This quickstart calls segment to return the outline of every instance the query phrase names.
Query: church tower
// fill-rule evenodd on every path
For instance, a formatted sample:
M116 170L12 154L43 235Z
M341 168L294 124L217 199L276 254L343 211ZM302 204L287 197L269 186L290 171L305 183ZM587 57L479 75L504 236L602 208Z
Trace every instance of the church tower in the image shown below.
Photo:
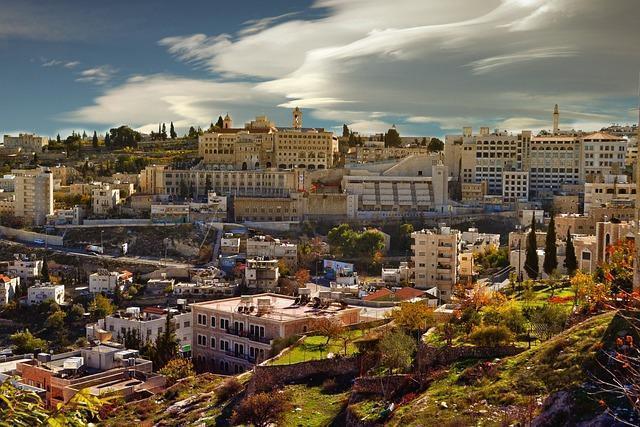
M293 128L296 129L301 129L302 127L302 111L298 108L300 107L296 107L293 111Z
M555 104L553 115L553 133L554 135L558 134L559 130L559 113L558 104Z
M232 118L230 117L228 113L227 113L224 118L223 121L223 129L231 129L233 124Z

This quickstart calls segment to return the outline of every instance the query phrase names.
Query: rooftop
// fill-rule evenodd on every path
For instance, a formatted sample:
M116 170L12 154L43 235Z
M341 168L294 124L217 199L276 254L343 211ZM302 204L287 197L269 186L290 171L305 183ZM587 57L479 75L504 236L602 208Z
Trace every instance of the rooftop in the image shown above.
M191 307L197 309L209 309L221 312L241 314L246 316L259 317L276 321L283 322L291 321L303 318L314 318L326 316L331 316L347 308L352 309L359 309L355 307L344 307L338 304L332 304L325 308L314 308L308 305L295 305L297 298L270 293L256 294L258 295L236 297L227 299L210 301L191 304ZM243 307L255 308L249 311L238 311Z

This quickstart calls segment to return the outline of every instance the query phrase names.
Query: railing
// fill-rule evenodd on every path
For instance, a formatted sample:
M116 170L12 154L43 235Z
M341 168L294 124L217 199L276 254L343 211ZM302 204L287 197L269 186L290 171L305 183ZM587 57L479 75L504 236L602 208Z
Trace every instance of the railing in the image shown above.
M229 334L249 339L249 340L266 344L270 344L271 340L269 338L250 333L246 330L241 330L234 328L226 328L226 332Z

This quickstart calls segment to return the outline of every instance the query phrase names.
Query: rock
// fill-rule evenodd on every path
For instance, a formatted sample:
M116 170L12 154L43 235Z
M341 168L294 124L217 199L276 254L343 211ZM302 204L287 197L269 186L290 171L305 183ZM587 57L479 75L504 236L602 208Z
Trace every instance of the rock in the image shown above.
M440 402L440 407L443 409L448 409L448 406L446 402L445 401L441 401L443 402Z

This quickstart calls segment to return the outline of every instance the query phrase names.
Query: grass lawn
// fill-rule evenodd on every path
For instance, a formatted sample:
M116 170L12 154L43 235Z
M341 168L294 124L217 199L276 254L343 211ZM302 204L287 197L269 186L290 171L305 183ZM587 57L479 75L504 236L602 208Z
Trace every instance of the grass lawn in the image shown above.
M535 291L535 296L532 301L526 302L523 297L523 292L517 292L515 295L515 301L521 305L528 304L532 306L541 306L549 302L550 298L558 299L559 298L565 300L560 302L552 302L555 304L560 304L569 307L573 306L573 300L574 294L570 287L558 288L553 292L551 286L546 286L543 288Z
M288 413L282 423L283 426L324 426L331 425L332 422L344 408L348 401L349 391L344 391L333 393L327 393L323 391L321 386L317 385L296 384L287 386L285 390L290 393L292 405L294 409Z
M313 360L320 360L326 358L328 353L344 355L344 343L340 340L330 340L327 345L327 336L310 336L305 338L303 342L295 345L291 348L283 353L280 357L271 361L270 365L282 365L298 363ZM345 332L349 334L351 341L364 335L362 329ZM350 341L347 345L347 355L351 355L357 352L356 346Z

